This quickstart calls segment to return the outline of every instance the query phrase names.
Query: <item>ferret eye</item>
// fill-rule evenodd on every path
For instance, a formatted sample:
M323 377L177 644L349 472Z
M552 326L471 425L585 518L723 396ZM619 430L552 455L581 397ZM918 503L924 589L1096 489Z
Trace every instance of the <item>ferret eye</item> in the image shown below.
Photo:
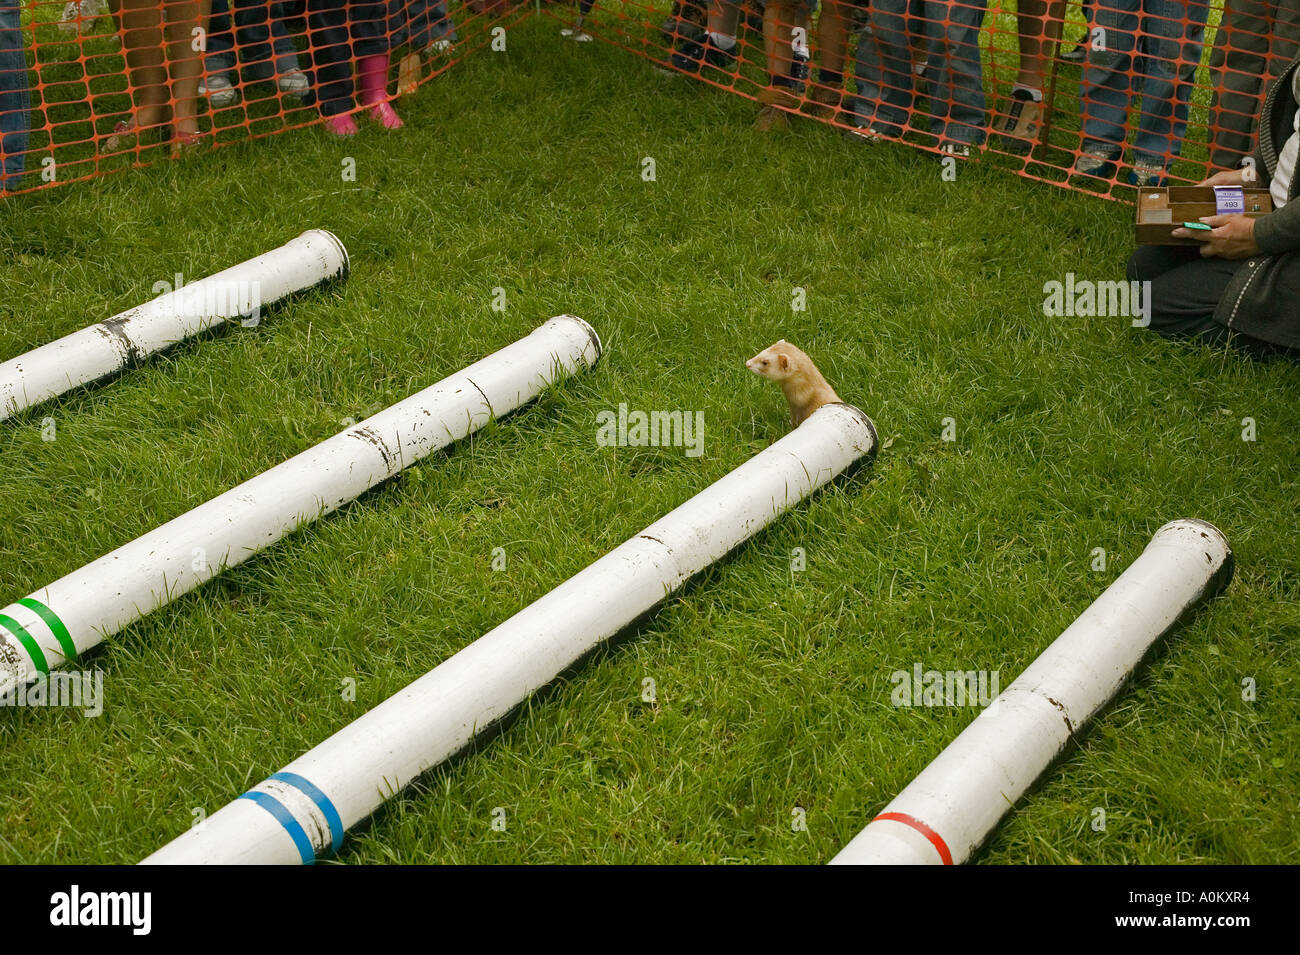
M762 367L766 367L769 365L769 361L765 359L761 362Z

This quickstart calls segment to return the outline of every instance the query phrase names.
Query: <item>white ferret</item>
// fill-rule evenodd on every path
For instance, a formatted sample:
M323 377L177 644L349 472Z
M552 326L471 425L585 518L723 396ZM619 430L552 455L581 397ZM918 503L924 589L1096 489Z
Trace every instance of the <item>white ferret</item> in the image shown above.
M841 400L822 375L807 354L781 339L746 362L746 367L754 373L779 384L788 402L792 425L797 426L819 408L827 403L839 403Z

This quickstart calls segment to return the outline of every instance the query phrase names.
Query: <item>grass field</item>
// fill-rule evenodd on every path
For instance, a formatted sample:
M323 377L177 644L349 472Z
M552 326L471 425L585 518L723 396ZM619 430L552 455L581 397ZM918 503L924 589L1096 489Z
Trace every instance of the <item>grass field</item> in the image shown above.
M601 366L119 634L86 660L105 671L105 715L34 709L0 712L0 862L134 862L212 812L779 437L788 425L780 393L743 370L743 359L782 336L808 349L844 397L871 413L888 445L873 466L821 493L709 571L646 622L533 699L491 739L427 777L349 837L339 862L825 862L974 716L972 709L892 707L890 673L901 668L999 670L1004 687L1175 517L1203 517L1225 530L1238 558L1229 592L1183 625L998 830L976 861L1126 863L1298 861L1300 557L1296 548L1298 368L1162 341L1120 319L1046 318L1043 283L1064 278L1119 279L1131 244L1131 209L966 164L946 183L934 157L898 146L860 147L809 123L765 140L749 130L754 104L659 74L618 49L561 44L553 21L538 17L511 33L508 52L473 56L402 105L408 129L339 143L314 130L0 203L0 356L8 357L147 299L155 281L206 275L318 226L336 231L352 254L351 280L278 309L261 324L194 341L126 375L0 426L0 604L26 594L520 336L557 312L581 314L601 332L608 350ZM596 414L618 406L703 412L706 454L596 446ZM506 571L490 570L492 548L506 548ZM790 570L793 548L806 548L807 570ZM791 311L794 287L806 289L807 311ZM657 703L640 700L645 677L657 683ZM807 831L791 830L795 806L807 810ZM54 418L58 440L41 440L44 417ZM356 182L341 179L345 157L356 159ZM942 441L943 419L955 419L957 441ZM507 311L490 308L496 287L506 289ZM506 809L506 831L491 828L493 808Z

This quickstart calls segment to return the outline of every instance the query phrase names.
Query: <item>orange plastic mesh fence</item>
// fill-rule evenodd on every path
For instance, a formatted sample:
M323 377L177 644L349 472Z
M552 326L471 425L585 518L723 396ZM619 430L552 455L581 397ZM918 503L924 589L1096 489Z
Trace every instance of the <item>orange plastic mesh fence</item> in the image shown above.
M548 7L570 40L600 39L636 53L664 69L758 101L757 123L777 127L800 115L825 123L866 145L892 140L1104 197L1132 201L1131 185L1196 180L1249 159L1255 122L1269 84L1300 51L1299 0L1024 0L979 0L627 0ZM511 26L534 13L531 3L506 0L0 0L0 191L19 192L80 180L196 149L230 144L328 120L322 114L365 112L372 100L409 92L491 41L494 26Z
M1008 168L1024 177L1131 203L1134 186L1203 179L1218 169L1238 167L1254 151L1254 125L1269 85L1300 52L1300 1L1225 0L1188 0L1019 0L963 0L697 0L601 2L581 16L580 32L638 54L662 68L758 101L756 125L780 127L798 115L825 123L873 149L891 140L954 157ZM548 10L572 31L582 8Z
M373 104L409 93L492 40L495 26L509 27L534 11L514 0L389 0L363 3L327 0L0 0L0 191L18 193L78 181L202 149L233 144L327 121L326 115L353 114L364 121Z

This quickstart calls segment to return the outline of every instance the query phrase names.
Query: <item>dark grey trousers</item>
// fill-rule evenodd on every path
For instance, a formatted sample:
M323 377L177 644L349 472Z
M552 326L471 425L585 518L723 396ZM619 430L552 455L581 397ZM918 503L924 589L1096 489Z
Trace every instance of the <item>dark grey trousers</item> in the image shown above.
M1127 271L1129 281L1150 282L1151 330L1171 339L1195 339L1215 346L1230 345L1255 358L1269 358L1284 355L1298 359L1300 353L1231 330L1213 317L1220 300L1237 271L1246 261L1201 257L1199 248L1182 246L1139 246L1129 260Z
M1225 10L1210 61L1211 72L1217 87L1211 110L1211 161L1216 167L1231 169L1239 167L1242 158L1253 153L1255 126L1267 87L1300 52L1300 4L1292 0L1226 0Z

